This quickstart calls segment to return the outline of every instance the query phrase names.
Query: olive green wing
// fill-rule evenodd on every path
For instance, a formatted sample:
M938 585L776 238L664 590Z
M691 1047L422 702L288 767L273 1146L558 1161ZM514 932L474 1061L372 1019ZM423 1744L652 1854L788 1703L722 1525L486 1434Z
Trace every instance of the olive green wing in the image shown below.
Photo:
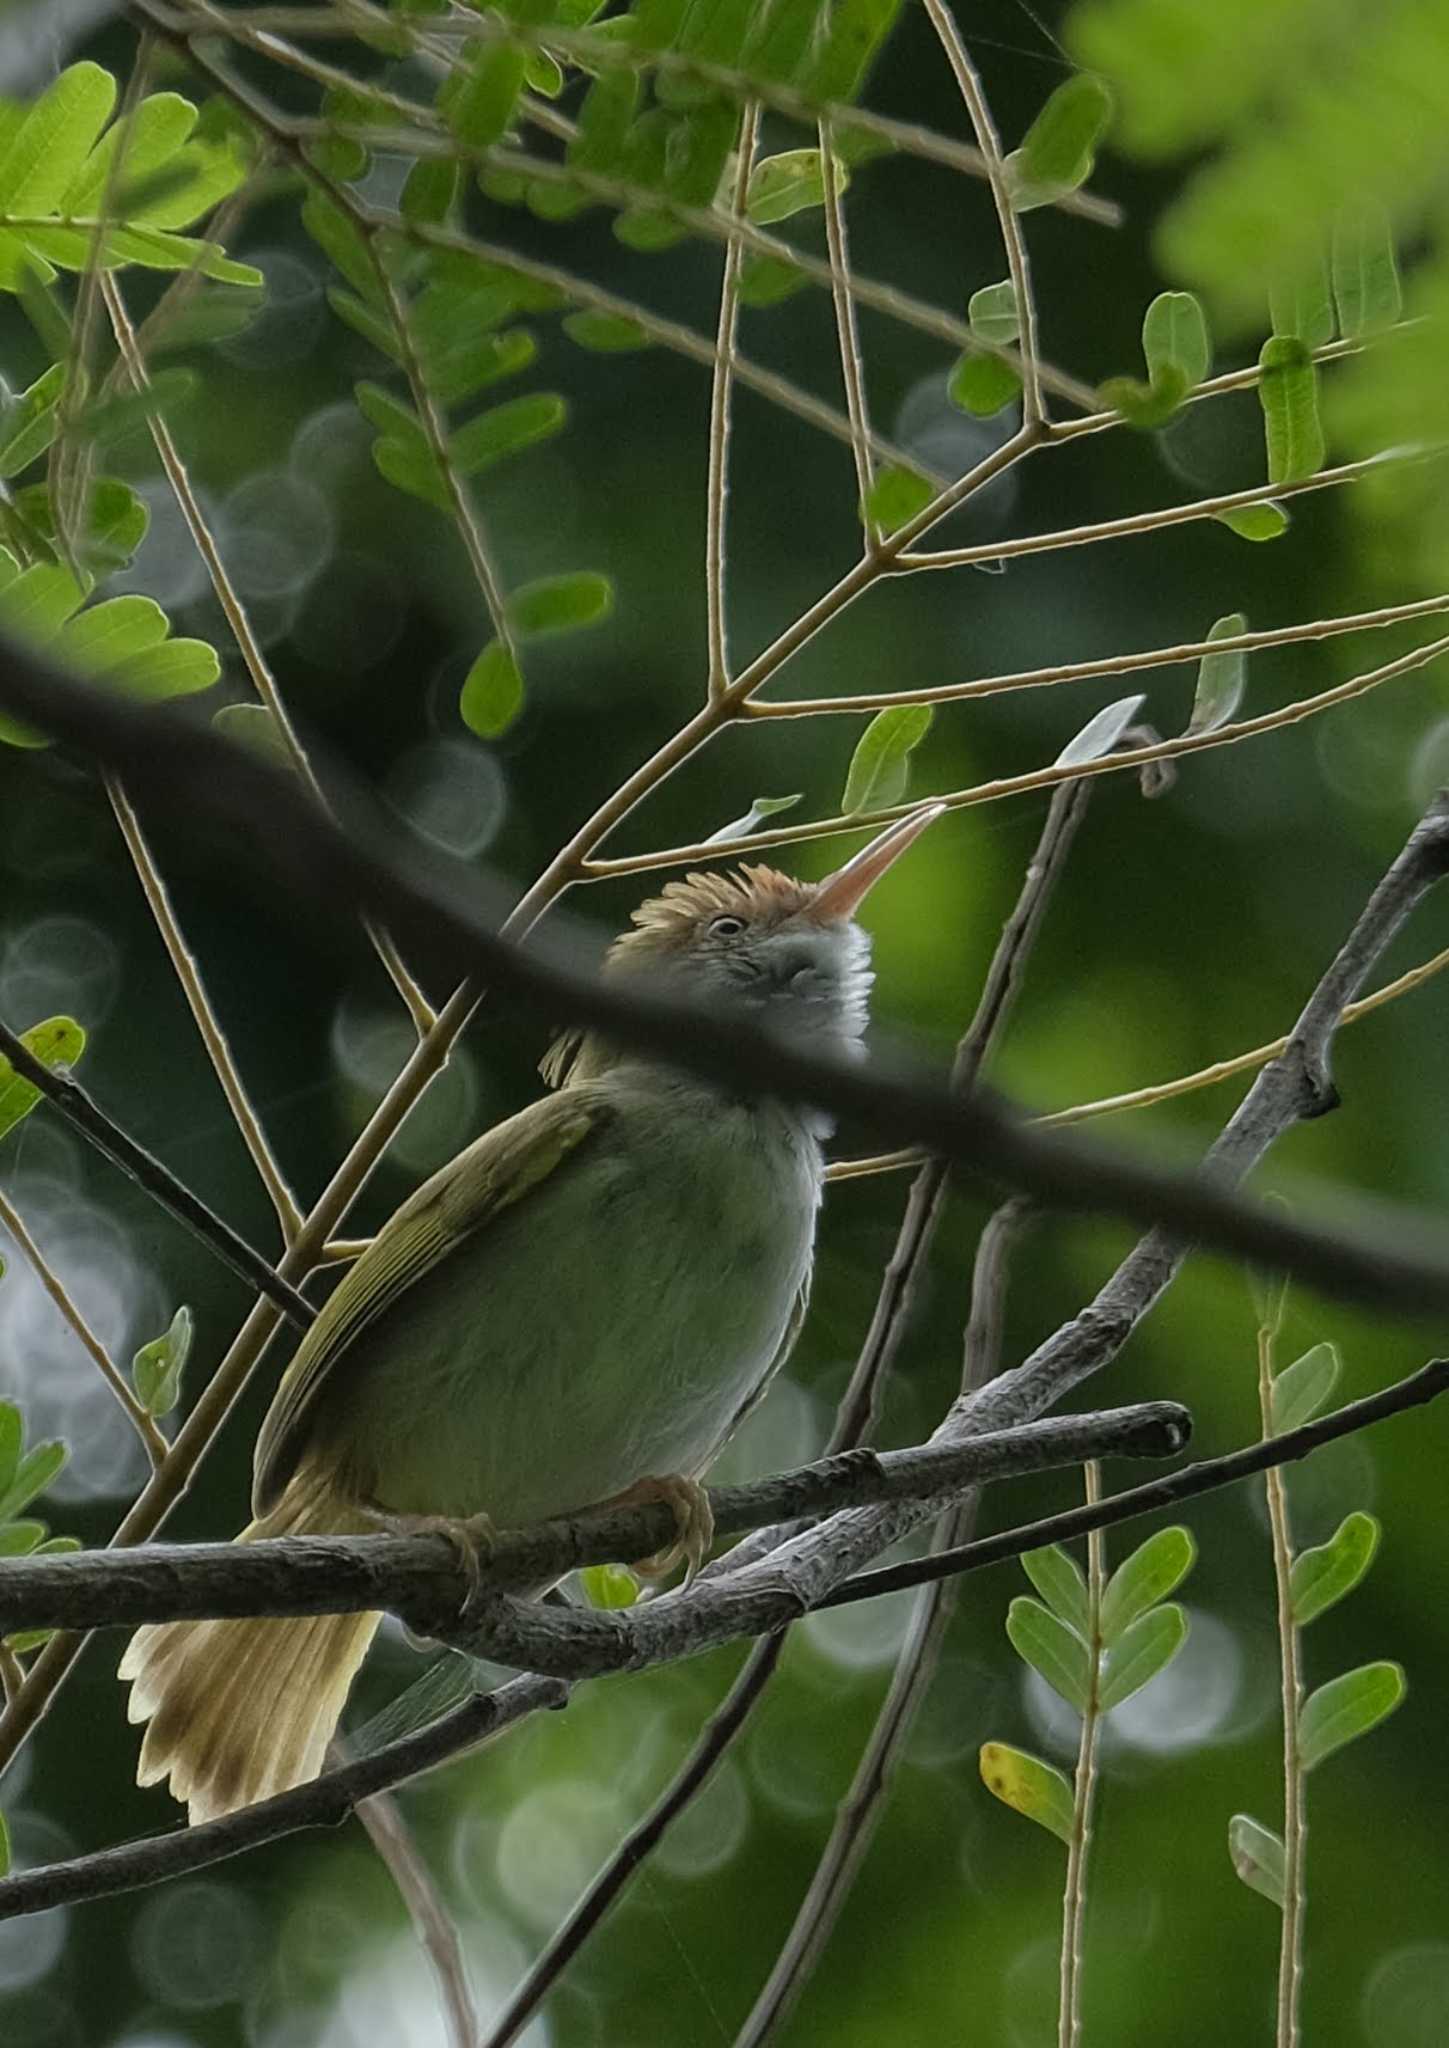
M788 1359L799 1337L807 1315L811 1290L812 1273L808 1270L797 1292L783 1336L765 1372L747 1395L698 1467L695 1477L706 1473L742 1424L768 1392L778 1372Z
M254 1459L253 1510L259 1517L273 1507L297 1465L313 1420L316 1401L329 1374L359 1336L399 1301L407 1289L546 1179L601 1125L611 1113L597 1091L581 1088L543 1099L486 1133L419 1188L391 1217L330 1297L299 1346L279 1386L259 1436Z

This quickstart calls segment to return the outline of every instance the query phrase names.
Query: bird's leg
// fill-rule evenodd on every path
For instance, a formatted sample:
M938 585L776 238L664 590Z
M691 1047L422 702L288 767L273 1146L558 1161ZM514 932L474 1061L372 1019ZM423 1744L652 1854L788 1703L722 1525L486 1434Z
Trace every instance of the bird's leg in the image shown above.
M694 1579L714 1539L714 1519L707 1492L698 1480L679 1474L642 1477L625 1490L597 1504L601 1507L628 1507L664 1501L675 1514L677 1533L672 1544L644 1560L632 1561L631 1568L644 1579L664 1579L684 1560L686 1564L685 1588Z
M468 1588L459 1613L465 1616L481 1592L481 1562L492 1553L496 1539L496 1526L488 1515L481 1513L467 1518L433 1513L402 1513L389 1511L372 1504L364 1504L360 1511L381 1530L396 1535L439 1534L454 1548Z

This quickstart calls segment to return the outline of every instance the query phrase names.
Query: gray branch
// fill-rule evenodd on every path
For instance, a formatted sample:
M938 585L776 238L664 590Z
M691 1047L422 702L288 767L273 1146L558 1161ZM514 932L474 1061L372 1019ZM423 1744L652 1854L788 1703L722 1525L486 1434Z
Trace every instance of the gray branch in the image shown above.
M190 1619L278 1616L388 1609L428 1636L458 1641L460 1612L471 1587L457 1547L443 1535L282 1538L250 1544L159 1544L0 1561L0 1636L40 1626L81 1630ZM1109 1456L1166 1457L1182 1449L1190 1437L1190 1416L1176 1403L1155 1402L1103 1413L1056 1418L960 1444L881 1452L854 1449L746 1486L711 1489L710 1498L720 1534L834 1512L844 1506L952 1494L970 1486ZM500 1533L481 1565L473 1608L491 1609L492 1599L510 1589L536 1587L586 1565L643 1557L667 1547L677 1531L673 1511L664 1503L600 1509ZM519 1602L525 1616L570 1615L576 1611ZM534 1661L525 1655L503 1657L523 1669Z
M418 953L508 993L548 1018L581 1024L668 1062L758 1092L813 1104L1026 1192L1043 1206L1119 1214L1229 1253L1282 1267L1332 1293L1358 1295L1409 1310L1449 1308L1449 1266L1431 1250L1431 1233L1404 1220L1393 1235L1339 1232L1278 1217L1232 1193L1222 1174L1172 1171L1094 1143L1032 1129L1017 1112L986 1091L956 1097L947 1085L878 1058L865 1066L804 1054L780 1038L704 1007L582 972L555 938L523 945L502 933L502 899L474 870L433 857L403 835L372 800L336 789L338 804L361 829L346 830L285 772L212 733L184 710L140 707L81 682L12 639L0 638L0 706L122 775L138 804L157 803L171 820L185 819L224 848L229 870L270 882L291 906L316 915L329 931L362 931L365 921L408 931ZM1449 859L1449 804L1436 803L1416 836L1418 891L1439 877ZM1321 1090L1301 1112L1329 1105Z

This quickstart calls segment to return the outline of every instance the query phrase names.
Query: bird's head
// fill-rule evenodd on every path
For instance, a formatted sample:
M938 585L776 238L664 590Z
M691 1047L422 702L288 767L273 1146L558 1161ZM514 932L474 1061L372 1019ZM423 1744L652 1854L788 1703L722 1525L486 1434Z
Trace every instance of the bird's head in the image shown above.
M608 975L646 975L665 990L713 1009L724 1004L778 1030L803 1049L844 1053L857 1048L867 1022L870 940L854 918L868 891L946 807L935 803L893 823L835 872L818 883L800 881L765 866L744 866L732 873L695 873L671 883L632 913L632 929L613 942L604 966ZM595 1077L617 1058L595 1040L572 1032L556 1042L543 1063L542 1074L554 1085Z

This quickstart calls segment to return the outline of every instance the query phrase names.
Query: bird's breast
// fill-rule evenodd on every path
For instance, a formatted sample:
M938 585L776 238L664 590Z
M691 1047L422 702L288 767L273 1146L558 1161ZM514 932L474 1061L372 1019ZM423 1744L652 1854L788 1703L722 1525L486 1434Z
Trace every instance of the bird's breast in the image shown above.
M820 1149L801 1122L771 1105L730 1104L697 1091L630 1090L619 1085L616 1114L560 1171L415 1286L388 1322L385 1368L358 1372L350 1421L377 1472L380 1504L399 1512L488 1513L505 1525L562 1512L623 1489L642 1475L700 1471L776 1361L810 1267L822 1178Z

